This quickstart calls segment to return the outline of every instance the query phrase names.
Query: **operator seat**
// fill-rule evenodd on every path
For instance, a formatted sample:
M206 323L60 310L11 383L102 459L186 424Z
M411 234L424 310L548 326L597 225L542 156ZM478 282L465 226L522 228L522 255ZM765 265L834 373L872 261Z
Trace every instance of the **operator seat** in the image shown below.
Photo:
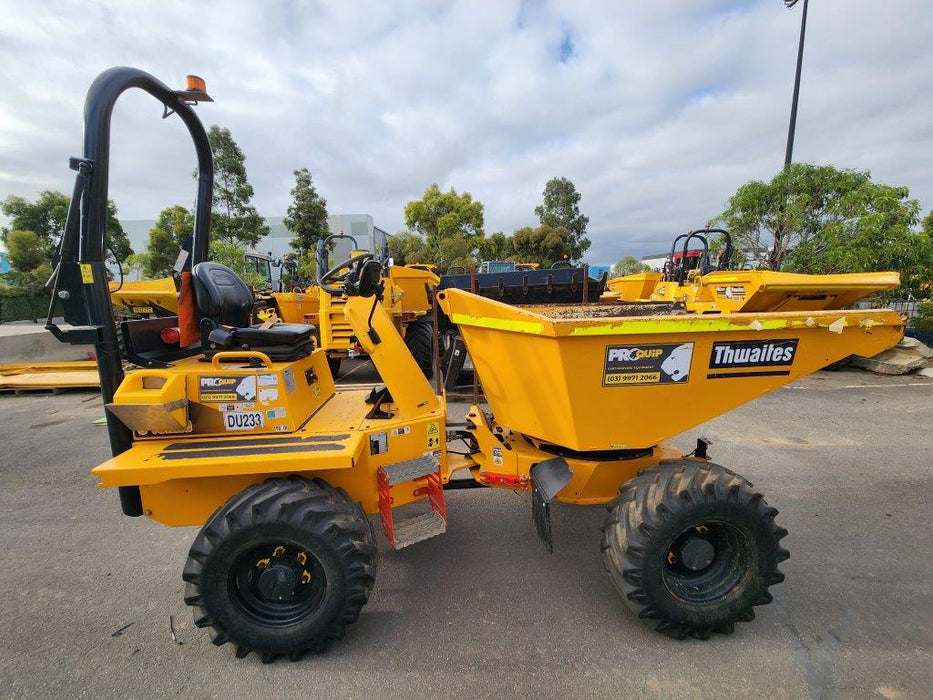
M209 261L196 264L192 269L192 276L196 306L199 312L202 347L205 356L211 357L218 352L236 350L250 350L265 353L271 360L288 361L307 356L314 349L311 337L317 328L307 324L276 323L267 328L262 324L251 324L254 299L250 288L227 266Z

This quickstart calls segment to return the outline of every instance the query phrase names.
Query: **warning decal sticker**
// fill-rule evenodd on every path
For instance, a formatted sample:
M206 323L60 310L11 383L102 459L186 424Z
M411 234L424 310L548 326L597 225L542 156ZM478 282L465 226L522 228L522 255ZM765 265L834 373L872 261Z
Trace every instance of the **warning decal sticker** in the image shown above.
M429 422L427 429L427 449L430 450L440 447L440 435L439 424L436 422Z
M650 344L607 347L603 376L603 386L622 386L688 383L694 345L690 342L681 344L670 343L664 344Z

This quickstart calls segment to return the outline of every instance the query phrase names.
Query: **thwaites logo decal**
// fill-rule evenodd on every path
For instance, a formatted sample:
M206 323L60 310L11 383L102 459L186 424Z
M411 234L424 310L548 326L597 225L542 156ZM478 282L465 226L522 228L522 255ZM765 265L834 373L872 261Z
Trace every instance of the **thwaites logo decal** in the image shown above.
M603 378L603 386L623 386L688 383L694 345L690 342L679 344L674 343L615 346L607 346Z
M799 340L796 338L784 340L738 341L713 342L709 362L710 378L746 377L751 376L787 376L791 371L786 369L762 369L771 368L789 367L793 365ZM749 371L720 373L713 370L733 370L744 369Z
M203 403L249 402L255 400L257 395L256 388L256 375L247 376L199 376L199 401Z

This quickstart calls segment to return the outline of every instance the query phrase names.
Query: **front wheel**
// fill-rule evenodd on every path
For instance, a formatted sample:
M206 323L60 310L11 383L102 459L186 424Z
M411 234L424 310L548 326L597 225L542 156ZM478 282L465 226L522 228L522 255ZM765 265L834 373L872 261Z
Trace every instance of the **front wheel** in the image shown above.
M433 378L434 364L434 347L433 343L434 333L433 318L429 315L423 315L408 324L405 330L404 342L427 379Z
M193 542L182 578L186 581L185 602L194 608L195 626L211 628L213 644L220 646L228 642L234 643L238 659L255 650L266 663L282 655L296 660L309 651L322 651L331 641L342 637L346 626L356 620L374 585L377 553L373 528L359 504L351 501L346 494L322 481L293 477L253 485L233 497L214 513Z
M753 620L755 606L772 602L769 586L785 580L777 566L790 555L778 543L788 532L775 524L776 509L769 507L748 481L719 465L685 460L647 469L621 487L620 495L608 506L609 513L603 526L602 549L604 565L614 585L633 613L657 630L680 639L691 636L707 640L712 632L731 633L736 622Z

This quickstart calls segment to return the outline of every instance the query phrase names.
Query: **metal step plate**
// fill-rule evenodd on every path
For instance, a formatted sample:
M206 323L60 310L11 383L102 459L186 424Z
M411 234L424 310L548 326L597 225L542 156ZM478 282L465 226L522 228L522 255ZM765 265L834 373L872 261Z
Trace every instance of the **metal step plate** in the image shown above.
M439 465L437 458L430 454L407 460L396 463L383 467L387 477L390 486L400 483L416 479L438 471Z
M419 515L395 523L395 549L403 548L446 532L446 524L442 516L433 509Z

